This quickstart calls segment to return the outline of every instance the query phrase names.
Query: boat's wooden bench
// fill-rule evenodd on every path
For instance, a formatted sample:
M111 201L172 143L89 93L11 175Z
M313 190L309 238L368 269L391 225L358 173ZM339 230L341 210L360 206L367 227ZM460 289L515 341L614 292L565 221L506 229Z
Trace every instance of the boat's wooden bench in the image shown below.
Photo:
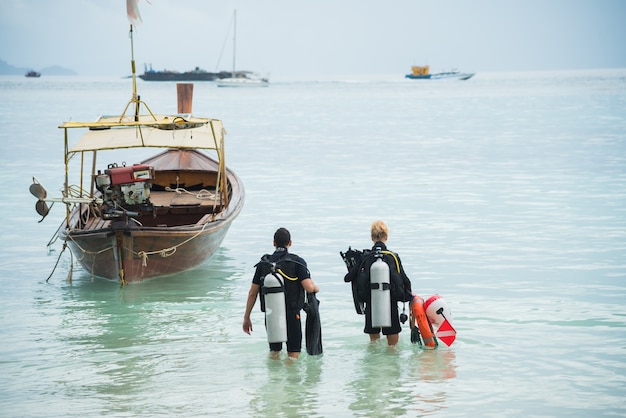
M188 211L189 209L196 208L205 213L214 207L217 212L221 209L221 199L218 197L217 199L209 198L199 198L194 194L184 193L180 193L169 191L152 191L150 195L150 201L157 209L157 211L168 208L173 213L179 210Z
M106 220L99 217L92 217L87 220L87 221L84 228L86 230L95 230L107 228L110 226L111 222L110 220Z

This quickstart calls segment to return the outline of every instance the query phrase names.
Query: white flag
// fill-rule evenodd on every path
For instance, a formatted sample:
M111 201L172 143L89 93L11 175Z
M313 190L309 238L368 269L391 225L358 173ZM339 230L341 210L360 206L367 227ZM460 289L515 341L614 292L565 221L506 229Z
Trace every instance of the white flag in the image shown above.
M142 21L138 6L138 0L126 0L127 8L127 14L130 24L136 26L137 24L142 22Z

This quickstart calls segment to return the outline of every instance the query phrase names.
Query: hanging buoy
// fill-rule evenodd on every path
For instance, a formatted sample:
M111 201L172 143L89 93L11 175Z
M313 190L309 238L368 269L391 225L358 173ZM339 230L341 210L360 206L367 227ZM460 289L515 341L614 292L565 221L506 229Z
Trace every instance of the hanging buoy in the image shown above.
M424 302L424 309L428 318L433 325L440 326L443 322L446 318L450 323L452 320L452 314L445 300L439 295L433 295Z
M413 294L414 297L411 306L411 320L412 336L411 341L414 343L421 343L423 340L423 344L428 347L434 348L438 345L431 325L424 311L424 301L420 296ZM416 334L415 330L419 331L419 335L414 335Z
M438 328L435 334L437 338L449 346L456 340L456 331L452 325L452 314L445 300L440 295L433 295L424 302L424 308L427 316L431 323L435 324Z

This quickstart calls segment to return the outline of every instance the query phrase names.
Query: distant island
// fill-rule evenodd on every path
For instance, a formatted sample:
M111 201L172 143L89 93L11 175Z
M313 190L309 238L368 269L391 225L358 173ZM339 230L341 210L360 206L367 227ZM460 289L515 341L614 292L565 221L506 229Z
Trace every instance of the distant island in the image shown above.
M44 76L72 76L78 74L73 70L69 69L58 66L51 66L36 70L40 73ZM6 61L0 59L0 75L24 75L33 68L26 68L16 67L7 63Z

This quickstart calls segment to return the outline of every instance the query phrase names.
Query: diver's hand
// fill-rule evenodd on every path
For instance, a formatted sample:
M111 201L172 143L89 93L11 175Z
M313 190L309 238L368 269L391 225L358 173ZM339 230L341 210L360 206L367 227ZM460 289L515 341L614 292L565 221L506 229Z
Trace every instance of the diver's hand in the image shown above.
M249 317L245 317L243 323L242 328L244 332L250 335L253 329L251 320Z

